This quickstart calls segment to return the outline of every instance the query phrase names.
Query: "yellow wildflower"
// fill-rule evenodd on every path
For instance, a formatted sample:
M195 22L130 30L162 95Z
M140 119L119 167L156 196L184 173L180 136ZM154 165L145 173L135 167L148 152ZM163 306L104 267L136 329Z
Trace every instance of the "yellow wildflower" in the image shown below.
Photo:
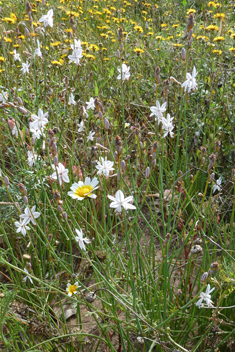
M214 42L221 41L225 40L225 38L221 36L217 37L213 39Z

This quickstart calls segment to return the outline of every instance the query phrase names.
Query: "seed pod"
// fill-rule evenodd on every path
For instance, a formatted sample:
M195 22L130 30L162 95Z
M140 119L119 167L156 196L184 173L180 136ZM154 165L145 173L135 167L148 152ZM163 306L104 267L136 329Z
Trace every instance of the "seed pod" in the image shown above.
M85 298L88 303L92 303L96 298L96 294L93 292L89 292Z
M137 338L137 342L140 344L144 344L144 340L143 337L139 336Z
M191 252L190 250L191 254L200 254L198 253L202 252L203 249L202 248L200 245L194 245L193 247L192 245Z

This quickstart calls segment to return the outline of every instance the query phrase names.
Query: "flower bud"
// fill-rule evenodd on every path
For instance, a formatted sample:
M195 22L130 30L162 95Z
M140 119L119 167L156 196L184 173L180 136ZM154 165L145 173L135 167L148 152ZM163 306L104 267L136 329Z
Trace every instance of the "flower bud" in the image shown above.
M56 155L54 158L54 162L55 168L58 164L58 157Z
M206 272L202 275L201 280L201 282L204 283L207 279L209 275L208 272Z
M216 173L212 173L210 176L209 181L212 182L214 180L215 174Z
M9 178L6 176L5 175L4 182L6 186L7 188L9 184Z
M57 148L56 143L53 142L52 146L52 150L55 156L57 153Z
M25 35L29 38L30 38L30 34L28 29L29 28L25 27Z
M118 159L118 154L116 150L114 153L114 160L117 161Z
M20 106L19 108L18 106L18 110L23 114L28 114L28 112L26 108Z
M21 98L19 97L17 97L18 103L22 106L23 106L23 102Z
M157 86L155 82L153 88L154 89L154 93L156 93L156 90Z
M23 200L26 205L28 204L28 200L27 196L25 196L24 195Z
M184 62L186 59L186 52L184 48L182 48L181 53L181 57Z
M145 171L145 175L147 179L149 178L150 174L150 169L148 166Z
M68 214L65 212L63 212L63 216L65 220L66 222L68 218Z
M103 115L101 111L99 111L98 114L99 118L102 119Z
M125 160L122 160L121 163L120 167L121 165L121 172L123 173L125 169L126 165L126 164Z
M108 119L106 118L104 118L104 123L106 131L107 130L110 128L110 124Z
M35 142L35 138L32 137L31 140L31 145L34 146Z
M63 210L62 207L61 207L59 204L57 208L60 214L64 211Z
M120 59L120 52L121 51L117 50L117 59Z
M120 48L121 53L123 49L123 43L121 43Z
M188 43L188 46L190 49L192 44L193 38L192 36Z
M188 34L188 40L190 40L192 38L193 30L191 29Z

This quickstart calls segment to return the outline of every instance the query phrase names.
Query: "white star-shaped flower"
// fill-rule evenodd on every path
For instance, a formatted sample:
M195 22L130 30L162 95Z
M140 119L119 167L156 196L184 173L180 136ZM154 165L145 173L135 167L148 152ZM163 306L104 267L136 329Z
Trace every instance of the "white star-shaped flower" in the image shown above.
M86 102L87 108L86 106L87 110L90 109L94 110L95 108L95 103L94 105L95 99L91 97L89 102Z
M13 50L14 55L13 58L14 56L14 61L20 61L21 62L20 54L16 52L16 49Z
M74 49L71 55L68 55L69 61L70 59L69 63L70 63L74 62L77 66L78 65L80 64L80 60L82 57L83 56L82 49L76 49L75 51Z
M38 128L40 129L45 127L45 126L48 122L47 115L48 117L48 113L46 113L44 114L42 109L39 108L38 113L38 115L32 114L31 117L34 121L30 123L30 131L32 127L34 129Z
M130 71L129 73L130 67L128 67L124 62L122 65L122 70L119 66L118 69L117 67L119 74L117 78L119 80L129 80L130 76Z
M43 24L46 28L49 24L50 27L53 27L53 9L50 9L47 13L47 14L42 16L39 20L39 22L43 22Z
M210 289L210 283L209 285L208 283L207 288L205 293L201 292L200 294L200 298L196 304L199 308L201 308L202 302L205 301L207 306L209 307L213 307L213 302L211 301L211 297L210 293L214 291L215 288Z
M102 172L105 177L109 176L110 171L112 171L115 169L113 168L114 162L110 161L107 160L107 157L105 157L105 159L102 157L101 156L96 166L97 171L98 170L97 174L102 174Z
M161 121L162 123L163 115L163 114L166 110L167 102L164 102L162 105L162 107L157 99L156 103L156 106L154 106L150 107L151 112L153 112L149 115L152 116L156 116L156 119L154 120L158 121L158 125Z
M65 183L69 183L68 169L66 169L62 163L59 163L56 167L53 164L52 166L54 170L57 170L57 172L56 171L52 174L51 178L57 180L57 174L58 174L59 185L60 184L61 186L64 180Z
M29 166L31 167L35 165L36 163L36 159L37 161L38 155L33 151L28 151L27 154L28 158L28 162L27 160Z
M75 239L78 243L80 248L85 251L86 250L85 245L85 243L88 244L90 243L90 240L86 237L87 238L83 238L83 231L81 230L75 229L75 230L77 234L77 237L76 235Z
M71 92L69 97L68 104L69 105L75 105L76 103L75 99L74 101L74 96L72 92Z
M197 89L198 85L197 86L196 80L197 72L195 66L193 68L192 75L189 73L186 74L186 76L187 80L183 83L182 83L181 87L186 89L184 90L189 93L190 93L192 89L193 90Z
M130 196L126 198L124 198L124 195L122 191L120 190L118 190L115 195L115 197L108 195L108 198L113 201L110 205L111 208L116 208L115 212L120 213L122 212L122 206L125 210L132 209L136 209L136 207L132 204L129 203L133 201L133 196Z
M219 191L223 190L222 189L220 186L222 182L222 177L218 177L220 178L216 181L216 179L213 185L212 191L214 194L217 190Z
M87 138L87 142L90 140L91 141L95 140L94 139L95 132L91 131L90 130L88 137Z
M30 222L32 222L32 224L36 225L35 219L39 217L40 215L40 213L35 211L36 207L37 206L33 206L31 210L30 210L28 206L25 209L24 214L22 214L21 213L20 218L23 219L23 224L25 225L29 223Z
M17 233L21 233L24 237L26 235L26 231L31 229L25 224L24 223L22 219L20 219L20 222L17 221L14 223L17 229L16 231Z
M28 280L29 280L32 285L33 283L33 281L31 277L27 275L23 278L23 282L26 282L28 278ZM29 274L29 270L28 272L27 268L24 268L24 272L27 274Z
M28 60L26 63L22 63L22 67L21 70L23 74L28 73L29 73L29 69L30 65L28 62Z
M42 53L40 47L41 44L40 43L38 39L37 38L37 43L38 47L35 49L33 57L35 57L35 55L40 56L38 57L42 58Z
M76 50L81 49L82 51L81 40L78 40L74 39L74 44L71 44L71 48L74 50Z
M78 123L79 130L78 128L78 132L83 132L85 129L84 122L82 119L79 125Z

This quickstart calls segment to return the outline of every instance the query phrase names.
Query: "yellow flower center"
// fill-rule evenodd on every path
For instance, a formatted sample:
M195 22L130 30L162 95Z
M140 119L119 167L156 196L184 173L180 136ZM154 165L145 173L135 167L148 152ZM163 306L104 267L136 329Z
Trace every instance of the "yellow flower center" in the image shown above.
M82 186L77 188L76 192L75 190L75 195L79 196L80 197L85 197L90 195L93 188L91 187L93 186L88 185L84 185Z
M76 285L70 285L68 289L68 292L73 295L75 292L76 294L76 289L79 287Z

